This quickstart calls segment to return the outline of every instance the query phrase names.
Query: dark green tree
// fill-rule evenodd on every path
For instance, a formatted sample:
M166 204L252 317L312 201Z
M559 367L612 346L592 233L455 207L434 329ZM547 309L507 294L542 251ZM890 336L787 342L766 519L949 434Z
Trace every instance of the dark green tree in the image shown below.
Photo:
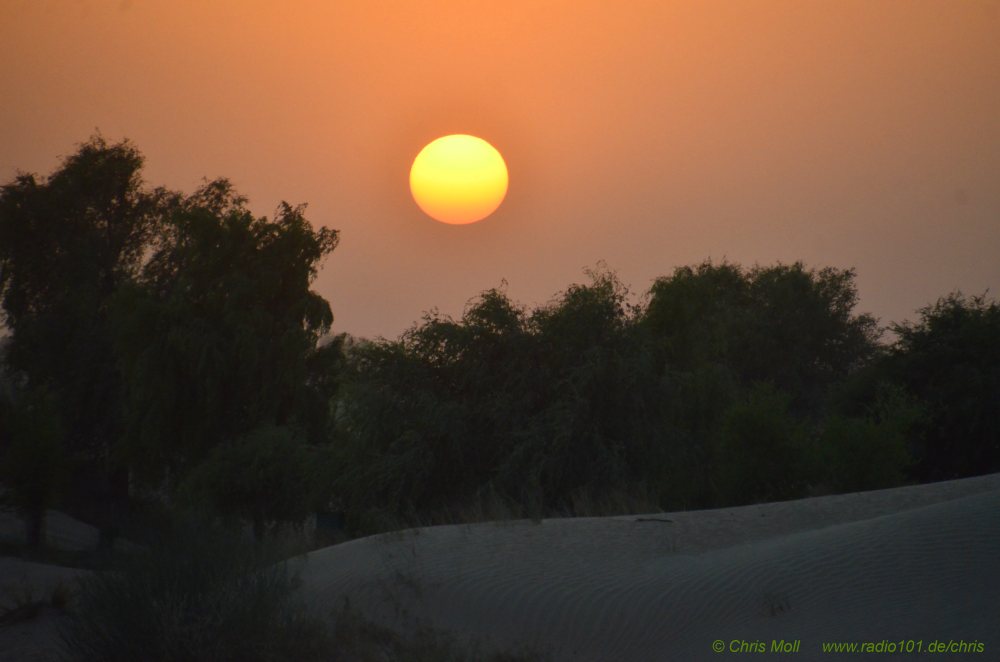
M663 424L660 393L663 383L655 370L640 330L635 327L636 308L628 303L628 291L613 272L601 269L589 272L591 283L571 286L550 305L534 310L530 322L537 342L534 392L540 405L533 419L536 431L531 465L538 469L547 507L573 512L573 500L599 501L614 493L647 492L649 479L662 469L663 451L671 432Z
M72 474L81 478L71 501L100 522L104 543L113 536L116 514L128 491L127 467L112 452L121 430L122 382L112 344L109 314L110 301L119 288L135 280L159 234L163 211L174 202L174 195L144 188L140 175L143 158L131 143L109 144L97 136L85 143L46 179L23 173L0 189L0 294L5 322L12 334L6 360L11 373L25 379L29 389L45 389L52 395L66 431L65 446L77 468Z
M522 398L529 396L527 363L530 347L523 314L500 290L490 290L473 303L459 322L431 313L396 341L361 342L348 349L349 376L338 406L339 492L354 513L388 513L397 517L441 511L467 499L494 476L506 453L519 437L507 434L513 429L527 430L519 424L523 415Z
M672 276L656 280L638 324L645 331L657 368L665 381L665 396L674 440L671 455L687 470L669 481L667 501L689 507L802 492L802 483L790 484L799 478L771 475L758 478L769 483L742 485L748 491L741 495L735 476L719 477L719 449L725 447L737 455L754 446L748 438L740 437L731 421L741 416L778 446L792 453L807 453L804 442L813 427L827 415L830 396L846 378L870 363L880 350L875 319L852 312L857 300L853 271L832 269L808 270L800 263L745 269L735 264L706 262L696 266L676 268ZM763 471L788 472L789 457L758 467ZM775 440L795 437L788 445ZM763 397L765 390L775 397Z
M690 372L714 364L720 364L729 367L735 363L745 343L743 339L749 311L752 305L748 276L740 266L727 263L716 265L706 262L694 267L678 267L671 276L657 279L649 292L649 298L642 317L642 323L656 339L661 356L661 365L673 371Z
M321 261L337 246L338 233L326 228L313 229L303 215L304 208L282 204L273 219L254 217L226 180L211 181L177 205L165 224L165 237L134 283L121 289L111 303L116 348L125 379L129 407L126 414L123 449L130 462L150 481L175 480L202 461L217 444L228 443L262 426L324 427L312 419L325 413L317 408L315 391L332 383L316 371L335 365L339 342L317 351L317 343L333 322L329 303L309 289Z
M281 204L273 220L254 218L226 180L210 182L190 197L142 186L142 155L128 142L110 145L98 136L85 143L48 178L22 174L0 190L0 299L11 336L5 360L12 377L33 390L50 392L65 433L64 446L80 484L72 485L69 501L76 513L101 525L103 543L108 543L122 522L134 477L145 478L156 487L175 484L183 472L197 465L216 446L268 425L302 428L314 442L326 437L328 400L336 388L340 341L316 347L333 320L328 303L309 289L319 263L337 245L336 231L310 228L301 208Z
M1000 304L984 297L968 297L952 294L921 310L919 321L892 326L898 338L886 360L885 369L889 379L905 388L925 410L927 418L915 447L916 477L921 481L943 480L1000 471L1000 323Z
M716 265L707 262L695 267L679 267L671 277L658 279L652 288L643 323L658 340L664 368L681 372L704 370L714 365L728 371L744 388L758 382L767 382L792 396L792 408L819 417L829 388L869 361L877 352L879 332L873 317L852 312L857 300L853 271L832 269L808 270L800 263L746 269L727 263Z
M752 269L748 275L755 306L742 359L742 371L751 381L766 381L793 395L793 403L807 411L820 409L830 387L867 363L877 352L880 333L875 319L871 315L854 313L857 297L854 271L829 268L807 271L801 263Z

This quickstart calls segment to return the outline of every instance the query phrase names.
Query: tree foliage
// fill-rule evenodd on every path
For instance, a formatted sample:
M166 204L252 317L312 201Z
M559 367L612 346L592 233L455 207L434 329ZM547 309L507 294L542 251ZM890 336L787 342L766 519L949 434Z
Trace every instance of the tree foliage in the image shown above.
M516 505L519 513L572 512L574 503L615 492L637 492L652 467L644 466L663 431L649 427L649 414L657 410L657 376L644 355L624 289L612 273L594 273L590 284L572 286L552 302L529 313L512 303L501 290L489 290L471 303L460 321L430 315L398 340L365 343L349 351L351 369L340 403L338 444L341 458L338 488L354 512L368 509L427 514L488 496Z
M271 426L256 429L227 443L215 446L205 460L187 474L181 490L195 504L209 505L212 511L232 520L242 519L253 524L255 539L262 540L269 523L300 524L316 508L319 494L318 478L313 471L312 456L302 441L290 429Z
M176 476L197 464L214 446L264 425L288 425L302 421L310 392L310 363L320 337L329 330L333 317L328 303L309 289L320 261L336 247L337 232L324 228L313 230L303 215L304 208L282 204L273 220L254 217L227 181L217 179L179 203L167 221L165 239L132 285L121 289L111 303L116 346L125 377L129 403L123 440L129 459L152 477L165 470Z
M782 500L804 496L815 475L809 444L808 432L802 422L790 416L788 411L790 397L768 384L759 384L723 413L712 449L713 487L717 494L717 502L733 505Z
M495 496L521 513L571 513L613 495L628 495L664 507L699 507L802 496L824 485L880 486L902 482L913 428L887 415L840 413L834 398L845 381L880 355L874 318L854 313L856 298L852 271L808 270L801 264L743 269L737 265L705 263L656 281L644 305L629 304L627 290L610 271L594 271L589 284L573 285L547 305L527 311L512 303L501 290L489 290L472 302L459 321L431 314L397 340L362 343L349 350L349 373L338 403L337 451L339 459L335 488L351 512L389 511L396 516L430 515L450 505ZM850 482L848 464L858 457L868 458L870 472ZM837 448L824 456L823 443Z
M879 332L872 316L853 312L857 299L853 270L807 270L802 263L745 269L737 265L704 263L694 267L679 267L671 277L658 279L652 287L643 322L659 340L663 363L674 371L691 372L715 365L722 367L744 386L764 381L791 395L794 409L818 413L829 388L871 359L877 353Z
M114 456L113 445L120 435L123 406L122 382L113 345L109 308L116 291L136 279L144 259L159 234L164 210L171 206L175 197L162 190L146 190L141 179L142 156L131 143L108 144L98 136L85 143L47 179L24 173L0 189L0 300L11 337L5 359L12 372L32 389L45 389L54 399L66 432L65 446L77 464L74 505L96 504L103 533L111 532L110 499L121 498L127 490L127 476Z
M317 348L319 338L329 330L333 318L328 303L309 289L320 263L337 245L337 231L311 228L302 208L282 203L272 219L254 217L227 180L210 181L190 196L145 186L140 175L144 158L130 142L109 144L98 136L85 143L46 179L23 173L0 190L0 301L11 336L4 360L14 379L51 394L51 408L58 413L77 484L69 501L82 517L98 522L109 540L120 521L136 477L155 487L172 486L218 446L268 425L306 429L313 442L325 437L328 401L335 389L340 341Z
M818 430L817 460L822 468L819 474L826 487L835 492L849 492L893 487L905 483L913 468L913 442L926 424L924 408L901 387L887 382L880 382L874 395L865 405L863 411L854 415L839 411L831 413Z
M916 474L922 480L940 480L1000 471L1000 309L1000 304L984 297L968 297L952 294L921 310L919 321L892 326L898 338L884 364L888 379L906 389L926 410L927 421L916 452Z
M71 446L102 452L105 439L115 437L120 409L120 384L111 347L107 305L119 286L135 277L157 228L158 214L167 200L162 191L144 191L140 175L142 157L129 142L109 145L99 136L84 144L48 179L24 173L0 190L0 291L5 321L13 333L6 358L12 370L26 374L33 385L46 387L56 394L66 414Z

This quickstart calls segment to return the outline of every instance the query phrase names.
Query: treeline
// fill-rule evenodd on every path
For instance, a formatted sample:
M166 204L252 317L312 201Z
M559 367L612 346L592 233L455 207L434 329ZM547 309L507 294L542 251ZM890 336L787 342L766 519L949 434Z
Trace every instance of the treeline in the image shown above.
M396 340L329 339L330 305L309 289L319 264L337 245L336 231L311 228L301 207L280 206L273 218L255 218L226 180L210 181L190 197L142 184L140 153L128 142L110 145L95 137L46 179L22 174L0 191L0 291L9 338L4 349L5 381L0 412L0 454L6 494L40 533L44 508L57 502L102 526L107 541L126 523L140 493L251 522L259 537L275 522L298 522L315 509L340 510L356 533L409 523L450 521L458 517L573 515L729 505L961 477L1000 470L1000 305L983 297L948 296L920 311L918 321L880 329L875 318L857 313L854 271L795 264L748 268L728 263L685 266L659 279L637 305L613 272L599 269L546 304L528 311L497 288L480 294L457 321L432 313Z
M808 270L801 264L751 268L707 262L658 279L641 305L629 305L626 289L610 271L592 273L590 283L571 286L548 305L527 312L493 289L472 302L460 321L431 315L398 339L347 346L344 383L335 418L336 491L363 529L384 516L446 522L457 511L502 507L521 515L586 515L650 508L679 509L742 504L961 477L1000 470L1000 305L952 295L921 311L919 322L892 326L896 340L884 345L875 319L853 313L857 297L852 270Z

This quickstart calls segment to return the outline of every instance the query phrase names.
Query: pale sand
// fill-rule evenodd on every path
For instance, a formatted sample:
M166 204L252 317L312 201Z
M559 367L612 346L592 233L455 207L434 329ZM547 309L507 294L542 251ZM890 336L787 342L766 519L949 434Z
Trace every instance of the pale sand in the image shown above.
M345 601L375 621L404 631L419 623L507 648L529 643L549 651L555 660L694 660L723 658L710 650L714 640L764 642L769 649L772 639L802 640L798 660L832 659L820 653L821 642L844 640L963 640L983 642L984 654L930 656L935 659L1000 660L1000 474L958 481L727 509L623 517L570 519L430 527L357 540L310 553L303 572L304 593L315 606L334 608ZM913 655L880 655L871 659L914 659ZM673 521L636 521L642 517Z
M0 557L0 606L6 609L26 600L42 601L51 599L53 590L60 585L72 588L76 585L76 579L88 573L83 570L27 561L16 558ZM47 607L34 619L0 627L0 662L38 662L56 659L58 649L57 630L64 613L57 609ZM63 513L51 510L47 512L46 533L46 545L59 549L80 551L96 548L99 536L97 529ZM10 511L0 511L0 540L24 544L25 531L22 519Z
M550 651L554 660L716 660L732 657L747 659L889 659L1000 660L1000 473L988 476L935 484L726 509L620 517L475 524L424 528L361 539L310 553L302 573L304 596L319 609L332 610L349 598L351 606L380 623L403 630L420 623L507 648L531 643ZM979 640L987 647L982 655L820 655L820 641L851 640ZM54 654L58 613L51 609L36 621L0 629L0 660L46 660ZM0 586L32 586L41 594L83 572L0 557ZM794 656L711 653L715 639L761 641L801 639L801 651ZM96 541L96 530L57 514L51 518L49 539L68 548L85 548ZM20 536L16 522L3 519L0 535Z
M39 662L57 659L59 649L58 632L60 621L65 618L65 613L61 610L45 606L36 618L0 628L0 662ZM0 557L0 603L9 608L21 595L35 601L51 600L53 590L60 584L70 588L75 587L77 578L85 575L87 571L25 561L19 559Z

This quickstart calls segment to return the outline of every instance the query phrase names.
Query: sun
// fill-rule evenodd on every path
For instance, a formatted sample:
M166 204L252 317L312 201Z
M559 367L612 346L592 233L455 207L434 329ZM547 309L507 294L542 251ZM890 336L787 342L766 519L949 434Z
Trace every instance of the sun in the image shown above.
M508 171L503 158L497 149L481 138L464 134L453 134L436 139L422 149L412 164L409 181L412 195L418 207L435 220L449 224L469 224L482 220L494 212L504 200L508 187Z

